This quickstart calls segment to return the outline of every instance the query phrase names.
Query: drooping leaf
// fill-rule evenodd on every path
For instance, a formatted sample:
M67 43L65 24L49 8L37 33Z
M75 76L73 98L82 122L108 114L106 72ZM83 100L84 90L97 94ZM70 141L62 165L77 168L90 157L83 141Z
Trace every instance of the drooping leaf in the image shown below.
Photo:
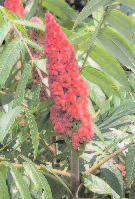
M39 136L37 124L33 115L27 108L26 110L26 114L27 122L29 126L30 130L30 133L31 137L34 150L34 158L36 158L38 150L39 140Z
M4 7L0 6L0 10L4 16L8 17L8 18L10 21L12 25L12 20L14 20L20 17L13 14L15 13L9 11L9 10ZM28 35L25 29L20 25L16 25L16 28L21 31L22 34L27 38L28 38Z
M128 149L128 152L126 156L125 167L126 165L126 173L127 181L127 185L128 187L135 178L135 144L131 145Z
M1 142L3 141L5 137L9 132L12 127L13 123L14 125L15 120L19 115L20 113L24 111L24 108L20 106L17 107L4 114L0 119L0 142Z
M91 36L91 34L92 34L90 29L89 26L84 26L86 27L80 28L77 32L73 32L70 36L69 39L71 43L75 46L76 46L80 49L85 46L85 49L88 43L88 41Z
M10 22L7 22L1 26L0 29L0 45L1 45L4 39L11 28L12 26Z
M17 168L10 163L5 161L4 164L6 166L7 166L11 169L11 173L17 188L18 188L18 189L20 193L21 198L24 199L32 199L31 196L31 195L29 191L28 186L24 180L23 178L23 174L22 176L21 174L17 169Z
M95 84L91 82L87 81L88 89L90 97L95 104L97 105L100 110L100 113L103 113L109 110L110 106L110 104L109 100L106 100L106 97L104 93L100 87Z
M24 17L25 19L29 19L28 20L36 14L36 11L38 7L39 0L28 0L25 8Z
M130 199L134 199L135 193L135 185L132 184L131 187L130 191L129 196Z
M116 199L120 199L120 197L106 182L100 178L92 174L88 174L83 172L82 175L83 185L91 191L95 193L102 194L108 194L112 196Z
M133 89L135 90L135 73L130 73L128 76L129 82Z
M22 39L17 39L12 42L10 42L3 52L1 56L0 63L0 85L4 85L4 84L6 81L8 77L13 66L17 60L20 53L23 48L23 44Z
M83 9L79 15L74 25L74 28L81 22L85 19L91 14L95 11L99 9L99 8L105 4L106 0L92 0L90 1L89 1L85 7Z
M106 74L99 70L91 67L84 67L81 72L84 76L85 78L94 83L98 85L100 85L98 86L104 90L102 91L105 91L108 96L108 94L111 95L112 93L117 95L120 96L119 92L117 88L113 82Z
M65 20L69 20L70 18L70 20L75 19L77 18L77 14L76 13L64 0L56 0L58 1L52 0L43 0L42 2L42 6L46 7L49 10L54 13L58 16Z
M122 198L125 196L124 189L124 183L122 175L119 169L114 165L112 161L110 161L106 162L106 163L102 165L100 169L103 174L105 177L108 183L113 190Z
M121 1L121 3L126 5L132 9L134 9L135 11L135 1L133 0L119 0L120 3ZM116 1L118 0L114 0Z
M17 24L31 28L34 28L43 32L45 32L45 25L44 25L40 23L30 21L26 20L13 20L12 23Z
M33 162L29 159L24 156L21 156L26 162L23 163L24 168L27 174L27 176L28 174L30 178L32 182L33 182L37 192L42 195L40 196L44 198L47 199L53 199L52 196L51 190L49 185L46 179L42 173L40 173L42 172L38 170Z
M2 100L2 109L3 109L5 113L11 110L12 109L13 95L10 93L9 95L5 95L5 96Z
M45 110L44 111L46 110L47 112L50 108L54 103L54 102L51 98L47 98L46 100L36 105L38 106L34 107L33 108L31 111L33 113L37 111Z
M124 65L128 68L134 71L135 71L135 53L132 45L128 42L126 38L123 37L118 33L111 28L109 27L107 27L103 29L98 36L99 41L100 41L104 48L105 48L115 57Z
M113 110L112 109L112 113L108 116L106 120L102 121L100 125L99 123L99 127L102 128L107 128L114 127L113 125L119 124L120 123L122 124L124 122L129 122L127 123L131 122L132 118L131 116L131 119L128 115L132 114L130 113L135 113L135 103L131 101L126 101L126 102L122 104Z
M94 12L93 13L94 22L95 26L97 26L99 22L102 18L104 11L104 9L102 5L99 9Z
M43 166L41 169L43 168L44 169L54 175L59 182L61 184L62 184L63 187L72 195L72 194L69 188L68 187L58 175L52 170L48 169L48 168Z
M116 30L123 36L127 39L133 44L135 44L135 23L133 19L129 16L128 16L125 14L118 10L112 9L109 14L106 18L106 20L112 27L113 28Z
M27 64L25 67L25 68L22 74L21 78L17 87L16 92L14 97L13 108L17 107L15 106L20 106L24 98L26 85L29 77L31 75L31 71L32 67L31 64Z
M42 47L33 41L25 38L23 38L23 41L27 44L25 45L29 45L35 49L43 54L43 47Z
M7 170L4 168L7 168L3 165L1 166L0 167L0 198L3 199L10 199L9 193L8 192L8 188L6 184L6 178Z
M120 115L122 116L116 116L116 118L112 117L111 120L109 117L110 121L110 124L109 121L107 118L103 120L101 120L99 125L98 125L102 131L106 131L110 129L108 128L118 128L124 126L126 126L132 123L133 121L134 123L134 117L130 116L124 116ZM102 125L103 122L103 127ZM105 123L107 124L104 124Z
M0 28L3 24L4 26L4 20L3 15L0 9Z
M45 73L49 73L48 72L46 68L46 59L34 59L33 62L39 69Z
M95 46L89 54L96 63L98 63L102 70L106 73L114 78L122 85L124 85L125 88L129 89L129 85L127 77L125 72L122 68L119 62L109 53L103 48L99 47L100 46Z
M40 103L39 96L41 88L41 84L39 84L35 91L34 91L31 102L30 103L30 107L29 108L30 110L34 108L38 103L39 101Z
M104 142L104 137L97 125L94 123L93 122L93 126L95 134L99 137L102 142Z

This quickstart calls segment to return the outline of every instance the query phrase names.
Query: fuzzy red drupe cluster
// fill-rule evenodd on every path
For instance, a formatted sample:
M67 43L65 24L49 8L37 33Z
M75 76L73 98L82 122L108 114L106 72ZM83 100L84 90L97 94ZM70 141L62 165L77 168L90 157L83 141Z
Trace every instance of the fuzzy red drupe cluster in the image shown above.
M62 32L61 28L58 23L57 24L52 15L49 12L45 14L46 35L44 52L47 58L47 69L49 74L48 79L51 95L54 101L54 105L50 108L50 114L53 126L55 131L59 134L68 135L72 141L72 145L75 147L79 146L79 144L85 141L90 139L94 134L91 118L86 106L89 103L88 96L87 86L85 82L81 77L76 61L74 52L74 48L70 45L67 39L67 36Z
M4 5L9 11L13 12L18 14L19 16L24 17L24 8L22 3L21 5L21 0L5 0Z

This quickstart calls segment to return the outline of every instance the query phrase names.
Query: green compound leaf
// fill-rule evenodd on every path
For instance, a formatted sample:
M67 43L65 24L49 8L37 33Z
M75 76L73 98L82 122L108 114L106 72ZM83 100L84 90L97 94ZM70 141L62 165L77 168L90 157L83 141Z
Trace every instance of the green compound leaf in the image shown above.
M127 41L127 39L122 36L111 28L109 27L102 29L102 31L98 36L98 38L101 43L105 49L106 49L124 65L128 68L129 68L134 71L135 71L135 54L133 46Z
M42 172L38 170L33 162L24 156L21 156L26 162L23 163L25 171L26 171L27 175L29 175L29 176L31 180L34 184L35 188L37 192L37 193L41 195L41 198L48 199L53 199L52 196L51 190L49 185L46 179L42 173L40 173Z
M43 47L42 47L33 41L25 38L23 38L23 40L24 42L32 47L43 54Z
M118 126L121 125L130 123L132 121L132 117L128 116L129 115L135 112L135 102L128 101L115 108L114 109L111 114L107 117L107 119L101 122L102 123L98 125L98 126L103 129L107 129L113 127L115 128L118 124Z
M113 82L106 74L99 70L91 67L84 67L81 72L84 76L87 79L91 82L92 82L98 85L104 90L102 91L105 91L107 95L112 95L112 93L118 95L120 98L120 96L119 92L117 88Z
M106 73L114 78L122 85L126 88L127 88L127 90L129 89L129 85L127 77L125 72L118 61L109 53L104 49L98 46L95 46L89 54L92 59L97 63L98 63L102 70Z
M95 134L99 137L102 142L104 143L104 137L97 125L94 123L93 122L93 126Z
M0 85L4 85L4 84L6 81L8 77L13 66L17 60L19 55L21 51L22 49L23 51L23 43L21 39L17 39L12 42L10 42L3 52L1 56L0 63Z
M20 113L24 111L24 108L20 106L17 107L11 110L5 114L0 118L0 142L2 142L7 134L8 134L11 129L13 124L14 124L15 120L19 115Z
M28 124L30 129L30 133L31 137L34 150L34 158L36 158L38 150L39 140L39 136L37 124L33 115L28 109L24 110L26 111L26 115L27 121Z
M46 110L47 112L54 103L55 102L51 99L53 98L47 98L45 101L41 102L38 104L37 105L37 106L32 108L31 112L34 113L34 112L44 110L45 111Z
M1 45L8 32L9 32L12 26L10 22L7 22L1 26L0 29L0 45Z
M117 31L123 36L131 42L131 44L135 44L135 21L129 16L128 16L120 11L118 10L112 9L109 14L106 18L106 20L111 26L113 28Z
M95 193L102 194L108 194L114 197L114 199L120 199L120 197L106 182L100 178L92 174L88 174L83 172L82 174L83 178L82 176L83 181L83 185L91 191Z
M42 23L33 22L26 20L13 20L12 22L13 24L17 24L31 28L34 28L43 32L45 32L45 25L41 24Z
M47 9L56 14L56 16L58 16L65 20L74 19L78 18L77 17L77 15L75 11L63 0L43 0L42 2L42 6L46 7Z
M19 18L19 16L15 16L14 13L10 12L9 10L4 7L0 6L0 11L3 12L1 13L7 17L5 18L9 17L8 18L12 24L12 20L17 20L15 19ZM21 31L22 34L27 38L28 38L28 35L26 31L21 25L17 25L16 28Z
M29 191L28 186L24 180L22 175L21 174L17 169L17 168L10 163L8 162L7 162L2 163L6 166L7 166L11 169L11 173L16 185L16 186L18 189L20 193L21 198L24 199L32 199L31 196L30 192Z
M127 185L128 187L135 178L135 144L131 145L128 149L128 152L126 156L125 167L126 165L126 173L127 181Z
M73 196L69 188L68 187L63 181L55 172L44 166L43 166L40 168L49 172L54 175L60 184Z
M126 5L132 9L134 9L135 11L135 1L133 0L114 0L116 1Z
M121 198L124 198L125 195L124 184L123 178L121 173L119 169L114 165L112 161L109 161L107 162L101 166L100 171L101 169L101 174L102 172L105 177L108 183L113 190L116 191L117 194L120 195Z
M4 25L5 22L4 19L3 15L0 9L0 26Z
M79 15L75 23L73 28L75 28L77 25L78 24L84 20L85 19L91 14L95 11L99 9L99 8L105 4L106 1L107 3L107 0L93 0L89 1L85 7L83 9Z
M39 69L40 70L47 74L48 72L46 68L46 59L36 59L32 60L33 64L35 64Z
M30 107L29 108L30 110L34 108L38 103L39 101L40 103L39 96L41 88L41 85L43 84L40 83L35 90L33 94L32 99L30 103Z
M31 74L32 66L31 64L27 64L22 74L21 78L17 87L16 92L14 97L13 108L17 106L20 106L24 98L26 85L29 77Z
M38 6L39 0L28 0L26 6L25 7L24 18L29 20L32 16L33 17L36 13L36 11Z
M9 193L8 192L8 188L6 184L6 179L7 169L4 168L6 168L3 164L0 168L1 172L0 170L0 198L3 199L10 199Z

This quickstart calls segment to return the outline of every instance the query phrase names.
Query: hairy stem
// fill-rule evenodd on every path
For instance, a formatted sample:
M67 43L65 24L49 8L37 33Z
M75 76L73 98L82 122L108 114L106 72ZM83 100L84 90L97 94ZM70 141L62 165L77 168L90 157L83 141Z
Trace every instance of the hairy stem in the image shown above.
M80 182L79 175L79 154L78 150L71 149L70 158L70 164L72 177L71 178L70 185L70 189L74 197L75 197L77 189L78 189L79 183ZM72 196L70 195L69 194L68 199L72 199Z

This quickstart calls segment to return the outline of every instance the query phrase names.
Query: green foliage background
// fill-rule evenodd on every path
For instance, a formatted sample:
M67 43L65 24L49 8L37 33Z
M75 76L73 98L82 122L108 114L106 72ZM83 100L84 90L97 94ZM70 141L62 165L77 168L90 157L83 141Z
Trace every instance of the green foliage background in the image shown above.
M89 0L86 5L80 13L70 6L63 0L28 0L23 2L25 6L25 16L22 18L15 14L10 12L1 5L0 8L0 112L0 199L17 198L29 199L32 198L64 199L70 194L69 183L70 163L68 145L64 138L57 136L56 143L51 143L49 136L56 137L49 116L49 111L54 102L49 97L45 102L40 102L38 98L40 92L41 84L35 89L33 85L31 73L32 67L35 66L42 72L47 73L46 66L46 58L43 52L43 48L33 41L29 40L29 29L32 28L45 32L45 25L30 22L31 17L36 15L44 21L44 14L47 9L54 14L55 19L61 26L63 31L68 37L69 42L75 47L76 57L81 74L88 86L90 103L87 108L91 114L95 132L95 135L90 142L86 144L85 150L80 157L80 166L81 184L78 190L77 197L106 198L129 198L134 199L135 195L135 147L134 143L135 121L135 21L135 0ZM42 58L31 60L27 50L30 46L42 53ZM126 153L121 151L104 162L101 161L121 148L125 145L129 145ZM121 171L114 165L121 163L125 165L126 175L124 178ZM51 148L57 143L57 154L53 155ZM14 32L9 36L7 35L12 26ZM93 164L96 169L89 172L89 168L94 168ZM45 78L42 84L47 86ZM26 123L20 123L24 118ZM12 40L15 33L16 39ZM21 67L17 67L20 63Z

